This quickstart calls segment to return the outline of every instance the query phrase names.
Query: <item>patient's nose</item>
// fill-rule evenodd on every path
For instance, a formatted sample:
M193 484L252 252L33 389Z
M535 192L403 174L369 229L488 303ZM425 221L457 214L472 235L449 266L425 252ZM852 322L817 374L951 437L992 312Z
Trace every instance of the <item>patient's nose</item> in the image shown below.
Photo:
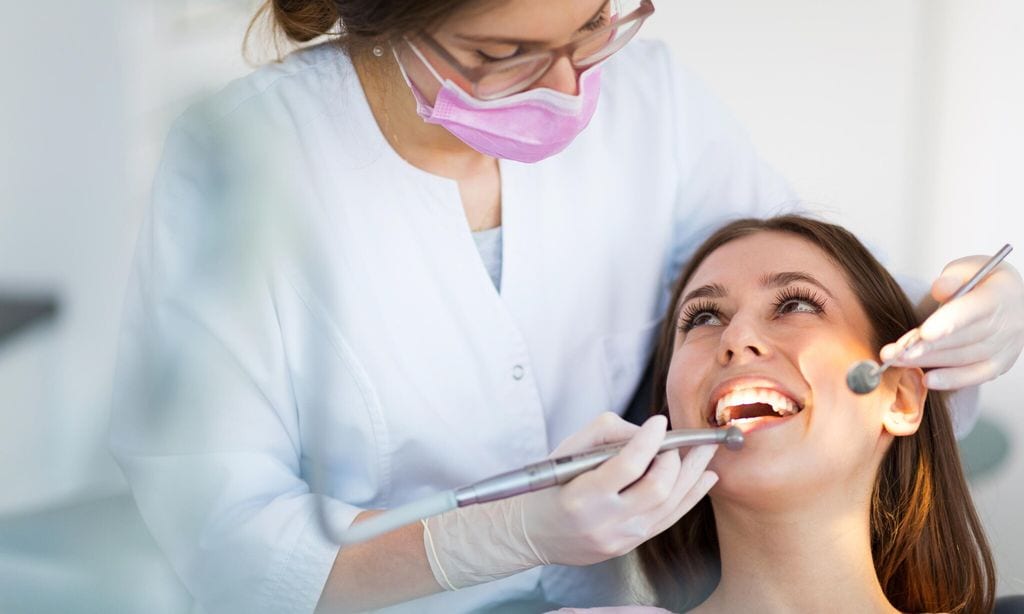
M721 365L740 364L752 360L765 357L769 354L769 346L759 325L748 317L735 317L727 326L721 335L718 355L718 359Z

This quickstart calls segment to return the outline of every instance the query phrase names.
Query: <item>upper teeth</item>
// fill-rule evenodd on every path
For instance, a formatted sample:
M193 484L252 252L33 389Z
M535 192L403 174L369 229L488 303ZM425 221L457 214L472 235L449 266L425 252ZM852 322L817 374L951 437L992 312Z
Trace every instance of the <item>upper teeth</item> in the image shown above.
M716 421L720 426L729 422L731 418L731 409L738 406L759 403L769 404L777 414L783 416L795 414L799 411L797 404L792 400L780 393L770 389L753 388L732 391L720 398L717 403L716 410Z

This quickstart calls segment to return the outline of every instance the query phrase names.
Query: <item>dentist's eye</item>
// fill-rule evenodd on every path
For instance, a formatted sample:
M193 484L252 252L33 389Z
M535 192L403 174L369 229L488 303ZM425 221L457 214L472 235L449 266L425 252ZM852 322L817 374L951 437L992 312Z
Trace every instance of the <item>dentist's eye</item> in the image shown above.
M497 54L495 53L489 54L480 49L476 51L477 54L485 63L490 62L496 62L513 58L521 54L523 51L522 47L515 47L511 52Z
M718 326L722 324L721 313L717 305L711 302L700 301L702 302L690 303L683 311L677 328L684 333L688 332L694 328L700 326Z
M610 17L610 6L606 5L599 15L598 15L592 20L580 28L580 32L588 32L595 31L609 24L610 22L609 15Z
M824 310L825 301L820 296L813 292L802 288L785 288L777 297L775 303L775 310L777 314L800 313L821 314Z

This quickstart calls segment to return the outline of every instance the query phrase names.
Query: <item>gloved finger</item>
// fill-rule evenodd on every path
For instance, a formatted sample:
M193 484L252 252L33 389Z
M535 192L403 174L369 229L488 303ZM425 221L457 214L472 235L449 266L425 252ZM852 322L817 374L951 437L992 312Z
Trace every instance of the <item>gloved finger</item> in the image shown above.
M616 493L639 479L648 469L664 439L667 428L667 418L662 415L655 415L648 419L616 456L610 459L597 468L580 476L577 480L588 486L602 490L614 489Z
M998 298L995 294L979 285L974 291L941 306L923 322L919 328L921 339L927 342L934 342L965 328L974 323L994 319L999 308Z
M879 356L883 362L889 360L898 354L909 342L909 337L910 333L908 333L896 341L885 345L880 349Z
M938 390L954 390L980 384L993 379L1001 374L998 363L992 360L985 360L973 364L951 368L936 369L928 372L925 376L925 383L929 389Z
M945 271L931 284L930 293L933 299L941 304L947 301L959 288L962 284L968 280L973 273L965 277L950 275L946 276Z
M622 490L620 494L625 508L636 514L644 513L661 505L671 494L678 480L682 463L678 450L668 450L656 456L647 471L638 481Z
M895 342L885 345L879 353L882 360L887 361L897 355L905 346L909 346L915 339L916 334L920 334L920 338L914 346L909 348L896 364L903 364L902 361L923 355L925 353L937 350L961 347L977 343L998 334L999 327L992 313L983 314L976 320L959 324L956 328L948 329L937 337L926 338L923 332L909 331ZM947 326L948 320L944 314L937 326ZM949 306L957 306L956 301ZM941 308L933 316L938 316ZM936 335L934 327L931 334ZM936 322L929 319L926 323Z
M926 344L921 348L915 348L906 353L903 357L892 363L897 366L914 366L922 368L938 368L962 366L982 361L992 356L992 348L990 343L973 343L968 345L953 348L934 350Z
M939 277L932 283L931 294L934 299L941 303L945 302L988 261L988 256L975 255L961 258L952 261L945 266Z
M1004 261L998 266L969 293L940 307L922 326L921 334L925 340L934 340L981 317L992 316L1000 311L1019 311L1024 294L1024 283L1016 269ZM975 256L958 260L947 265L939 279L933 283L932 294L937 300L945 301L987 261L987 257Z
M940 275L933 283L931 289L931 295L937 302L944 303L965 283L977 273L988 261L990 257L977 255L960 258L947 264ZM1006 262L1002 262L991 271L988 276L979 283L978 287L995 280L1006 289L1020 286L1020 275L1013 266Z
M932 341L922 341L920 345L924 345L928 351L951 349L973 345L987 345L991 346L1000 341L1001 324L994 313L955 329L944 335ZM912 348L908 353L922 353Z
M685 456L681 455L679 450L669 450L680 461L670 483L658 485L654 488L664 488L664 492L654 491L646 485L647 475L641 481L622 492L624 502L628 505L639 507L644 500L652 501L652 505L647 507L656 507L653 503L662 504L672 491L682 487L684 491L691 487L705 469L717 450L718 446L713 444L693 447L686 452Z
M997 338L983 337L964 338L962 344L950 346L946 339L934 343L922 342L902 355L898 360L894 361L894 366L930 368L954 367L972 364L992 357L999 349L994 345L999 342ZM957 337L961 337L958 331Z
M666 530L692 509L710 490L718 481L719 477L715 471L707 470L702 472L689 488L681 488L682 496L676 501L674 506L667 506L662 510L658 510L654 513L662 513L661 518L653 520L650 536L656 535Z
M572 454L605 444L619 442L630 439L640 428L636 425L628 422L619 416L611 412L603 412L580 431L569 436L558 445L552 453L551 457L562 456Z

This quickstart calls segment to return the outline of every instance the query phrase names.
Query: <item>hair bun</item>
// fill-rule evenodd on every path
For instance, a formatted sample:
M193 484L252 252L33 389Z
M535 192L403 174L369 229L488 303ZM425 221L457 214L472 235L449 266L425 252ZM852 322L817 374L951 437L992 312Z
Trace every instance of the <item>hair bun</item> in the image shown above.
M328 33L334 29L340 18L333 0L272 0L273 14L276 24L289 39L297 43L304 43Z

